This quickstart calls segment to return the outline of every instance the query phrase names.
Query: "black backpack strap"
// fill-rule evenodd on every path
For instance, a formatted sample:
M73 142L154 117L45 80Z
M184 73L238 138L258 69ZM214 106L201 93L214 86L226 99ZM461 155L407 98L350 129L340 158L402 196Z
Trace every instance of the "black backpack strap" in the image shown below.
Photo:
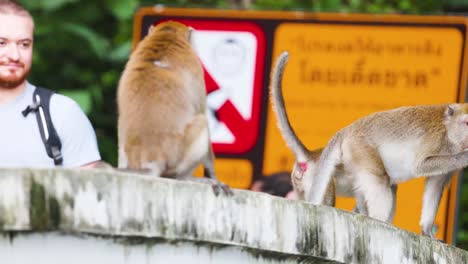
M61 142L52 122L49 106L51 97L54 92L50 90L37 86L33 94L33 104L28 106L22 113L25 117L31 112L35 112L38 125L40 131L41 137L45 146L48 156L53 159L55 166L62 165L63 161L61 150Z

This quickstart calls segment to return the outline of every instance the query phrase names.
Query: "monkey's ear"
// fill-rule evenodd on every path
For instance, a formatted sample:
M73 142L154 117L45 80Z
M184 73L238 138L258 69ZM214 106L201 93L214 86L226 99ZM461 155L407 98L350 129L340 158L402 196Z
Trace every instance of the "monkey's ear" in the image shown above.
M192 27L188 26L188 42L191 43L192 41L192 34L194 31L194 29Z
M152 25L149 27L148 34L152 32L154 30L155 26L153 25Z
M456 108L455 110L456 106L457 105L448 105L446 109L444 115L445 113L445 119L448 120L454 115Z

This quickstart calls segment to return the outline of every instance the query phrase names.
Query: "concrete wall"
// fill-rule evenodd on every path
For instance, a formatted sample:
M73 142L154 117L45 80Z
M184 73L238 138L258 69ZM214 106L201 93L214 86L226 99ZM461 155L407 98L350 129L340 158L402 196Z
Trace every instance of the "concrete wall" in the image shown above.
M462 250L363 216L324 206L313 206L303 202L292 201L260 193L236 190L233 196L215 196L210 186L199 184L103 170L26 170L0 170L0 233L0 263L7 263L114 263L335 263L468 263L468 253Z

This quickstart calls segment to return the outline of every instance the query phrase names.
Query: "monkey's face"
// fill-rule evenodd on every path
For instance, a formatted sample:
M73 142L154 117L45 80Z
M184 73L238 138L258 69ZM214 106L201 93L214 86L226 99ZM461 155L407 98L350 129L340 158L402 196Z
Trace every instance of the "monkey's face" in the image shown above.
M34 24L31 17L23 14L0 14L0 88L15 88L24 83L29 73L32 62L32 58L33 36Z
M450 141L452 143L456 146L461 148L463 150L468 148L468 104L453 104L448 106L445 112L445 118L447 130L447 134Z

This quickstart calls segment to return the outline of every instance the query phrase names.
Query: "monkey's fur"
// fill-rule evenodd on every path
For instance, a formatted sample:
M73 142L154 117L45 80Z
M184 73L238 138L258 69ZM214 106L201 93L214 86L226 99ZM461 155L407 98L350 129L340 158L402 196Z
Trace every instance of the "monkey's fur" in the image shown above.
M277 119L277 124L282 135L287 145L295 156L295 160L291 175L292 185L298 199L303 200L308 196L311 180L304 179L304 177L312 177L314 173L306 173L306 171L314 172L323 149L310 150L303 144L295 132L290 123L288 116L286 112L284 100L282 92L282 80L285 67L289 57L288 52L283 52L277 59L274 67L271 73L270 88L272 106ZM353 188L347 177L344 177L342 169L338 166L335 173L328 183L327 189L325 193L324 204L331 206L335 206L335 194L349 197L354 196ZM366 209L362 199L357 199L357 204L354 211L366 214Z
M148 34L138 45L131 55L121 76L118 89L118 106L119 168L127 168L131 170L149 170L153 175L172 178L197 180L191 176L198 164L203 163L205 171L215 189L221 188L226 192L230 192L226 185L222 184L216 179L213 162L214 156L211 145L207 120L205 116L206 104L206 93L202 67L200 62L190 43L190 36L192 29L180 23L173 21L168 21L151 28Z
M357 194L363 197L368 211L368 215L379 220L391 222L395 197L392 193L391 185L422 176L426 177L420 224L423 235L433 237L433 223L444 187L449 181L454 171L464 168L468 165L468 104L443 104L439 105L425 105L406 107L375 113L362 118L342 129L334 135L322 152L315 174L304 179L313 179L310 184L311 188L306 199L315 205L323 203L327 186L338 166L343 170L345 177L349 177Z

